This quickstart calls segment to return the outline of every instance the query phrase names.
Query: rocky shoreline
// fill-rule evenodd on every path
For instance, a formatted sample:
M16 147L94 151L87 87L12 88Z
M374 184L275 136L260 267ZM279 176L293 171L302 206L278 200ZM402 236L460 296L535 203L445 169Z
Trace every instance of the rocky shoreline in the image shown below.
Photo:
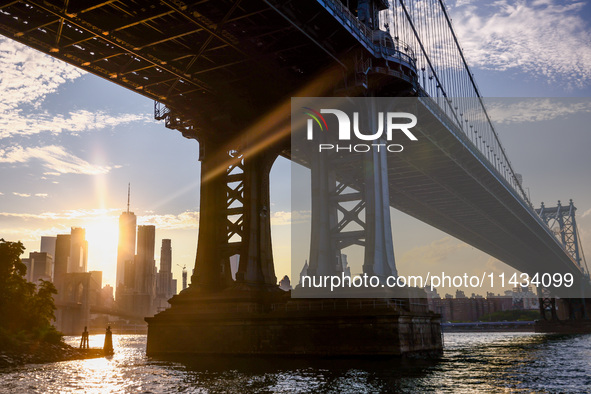
M27 364L39 364L63 361L86 359L104 357L103 349L83 349L75 348L64 343L54 344L43 342L35 342L31 343L23 344L17 349L7 350L0 350L0 369L19 366Z

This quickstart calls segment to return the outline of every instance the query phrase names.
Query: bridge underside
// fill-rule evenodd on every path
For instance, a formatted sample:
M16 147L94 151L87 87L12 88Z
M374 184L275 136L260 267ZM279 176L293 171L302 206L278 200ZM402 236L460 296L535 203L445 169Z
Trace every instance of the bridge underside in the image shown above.
M430 103L429 98L419 100L425 105L419 105L418 118L422 120L415 129L422 135L412 144L406 144L408 151L403 154L390 154L388 158L391 206L460 239L517 269L531 274L540 273L571 272L575 278L580 276L579 269L554 236L525 202L516 196L515 192L465 136Z
M516 192L456 125L439 108L429 97L392 101L396 111L407 109L416 114L419 121L413 130L418 140L410 142L406 139L388 141L404 145L404 152L387 154L389 197L390 206L445 232L477 248L522 272L529 273L532 277L536 274L572 273L575 281L576 294L568 288L554 295L582 296L591 290L575 262L536 213ZM364 190L364 166L360 165L362 153L353 154L346 152L331 158L338 181L359 191ZM312 167L308 152L298 150L309 149L297 141L288 157L306 167ZM351 156L358 156L357 161Z
M211 138L225 141L236 136L238 131L284 100L294 95L322 71L329 71L321 85L311 95L332 95L336 86L342 87L353 69L352 58L360 48L359 41L349 32L315 0L294 1L258 0L224 1L212 0L185 3L173 0L138 2L130 0L75 2L29 0L5 2L0 8L0 34L34 48L166 105L176 115L182 115L183 120L172 127L185 127L184 133L187 137L199 139Z

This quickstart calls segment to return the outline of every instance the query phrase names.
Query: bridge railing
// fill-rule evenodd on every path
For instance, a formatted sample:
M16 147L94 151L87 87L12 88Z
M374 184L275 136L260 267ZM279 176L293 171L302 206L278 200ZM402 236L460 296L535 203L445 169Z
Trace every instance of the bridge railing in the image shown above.
M515 172L488 114L483 100L457 38L443 0L422 0L418 1L400 0L392 0L388 11L382 12L380 16L380 27L390 32L394 40L406 41L416 52L416 64L421 91L421 95L431 97L444 112L461 129L475 149L481 152L490 166L507 181L521 199L533 210L533 206L522 186L520 176Z
M378 25L373 29L359 20L342 0L316 0L323 6L353 34L365 47L376 55L385 58L396 58L407 63L417 70L422 95L431 97L456 124L468 138L471 144L484 155L486 160L510 185L521 199L533 210L533 206L522 186L520 176L515 172L488 114L482 97L467 63L449 17L443 0L389 0L389 9L381 13Z
M339 0L318 0L318 2L328 10L338 20L361 42L369 49L385 58L393 58L398 59L414 67L416 59L412 46L399 39L392 40L391 36L384 31L372 29L358 19L349 9L344 3Z

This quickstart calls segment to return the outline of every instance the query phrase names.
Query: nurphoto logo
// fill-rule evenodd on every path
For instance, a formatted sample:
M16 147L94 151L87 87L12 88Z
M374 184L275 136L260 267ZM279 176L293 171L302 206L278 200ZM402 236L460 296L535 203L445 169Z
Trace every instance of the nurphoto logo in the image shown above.
M314 128L319 129L321 133L329 133L329 137L334 139L335 135L330 135L327 122L325 118L322 114L327 114L334 115L338 123L338 141L351 141L352 137L362 141L375 141L371 144L365 143L355 144L321 143L318 146L318 151L333 151L337 152L344 151L361 153L370 151L371 149L379 151L384 148L389 152L395 153L400 152L405 148L400 144L391 144L377 141L384 141L384 134L387 142L392 141L395 132L401 132L411 141L417 141L416 136L409 130L417 125L417 117L411 113L403 112L378 112L377 117L377 130L366 133L360 130L360 117L359 112L353 112L353 119L352 123L348 114L341 110L337 109L321 109L318 111L308 107L303 107L307 116L307 140L311 141L314 140Z

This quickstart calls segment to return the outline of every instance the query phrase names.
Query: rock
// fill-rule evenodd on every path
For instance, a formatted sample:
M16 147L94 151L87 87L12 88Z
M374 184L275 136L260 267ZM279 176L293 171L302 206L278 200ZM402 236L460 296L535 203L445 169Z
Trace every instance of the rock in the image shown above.
M104 355L102 349L78 349L64 343L56 344L51 344L43 342L34 342L23 344L17 349L0 352L0 368L7 368L32 363L39 364L63 361L103 357Z

